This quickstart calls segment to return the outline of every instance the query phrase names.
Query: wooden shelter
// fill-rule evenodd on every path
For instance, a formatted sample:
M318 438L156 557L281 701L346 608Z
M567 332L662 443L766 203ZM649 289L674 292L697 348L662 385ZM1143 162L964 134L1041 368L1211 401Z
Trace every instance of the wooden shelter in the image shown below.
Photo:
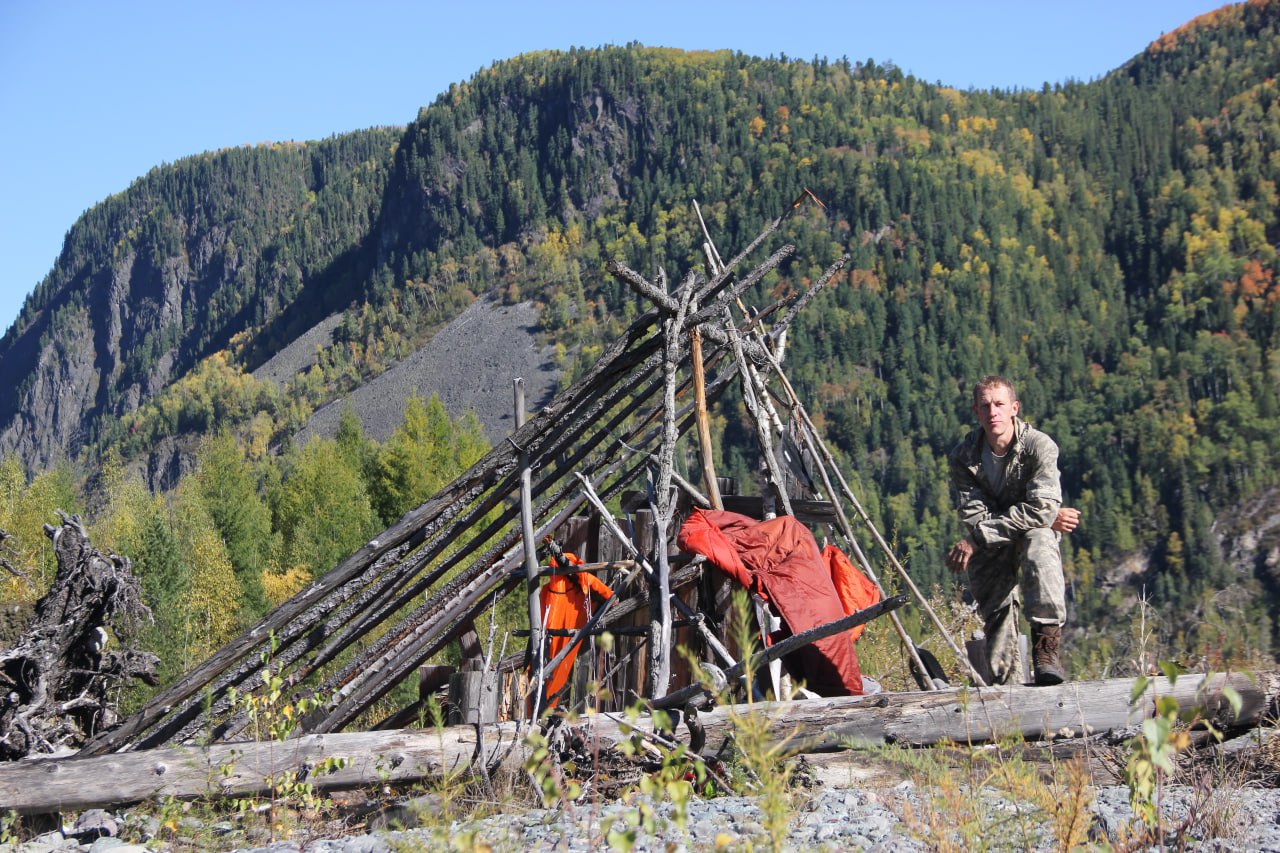
M831 502L838 488L857 505L780 368L784 339L795 317L842 269L848 258L838 259L808 291L745 316L740 296L795 254L787 244L747 268L747 263L806 200L804 194L735 258L724 264L707 237L708 274L689 272L674 289L660 270L654 282L616 262L608 272L654 304L601 355L587 373L526 422L517 380L518 429L465 473L165 690L125 722L92 738L81 751L86 756L208 739L242 739L248 718L232 708L232 691L252 692L266 670L285 677L294 690L328 697L326 708L302 721L305 733L335 732L351 725L396 725L417 716L412 702L381 720L369 719L370 711L451 642L463 640L464 668L476 669L483 654L474 626L478 617L523 586L531 599L531 649L542 648L535 597L538 577L551 571L536 556L537 543L552 533L583 551L588 562L613 564L608 581L618 593L589 628L619 626L640 611L648 627L639 633L647 649L644 694L656 700L675 686L670 677L673 613L723 667L733 664L714 632L715 606L692 604L698 564L673 564L669 548L678 501L716 506L720 500L705 431L706 408L737 381L758 428L766 491L756 504L766 511L793 512L792 500L807 496L836 525L864 571L875 577L840 506ZM672 470L676 441L700 422L708 497ZM826 494L805 496L793 488L799 459L783 460L778 450L784 443L804 450ZM622 526L603 510L604 504L626 492L638 492L643 503ZM526 666L525 654L506 660L508 671ZM868 525L869 541L884 542Z

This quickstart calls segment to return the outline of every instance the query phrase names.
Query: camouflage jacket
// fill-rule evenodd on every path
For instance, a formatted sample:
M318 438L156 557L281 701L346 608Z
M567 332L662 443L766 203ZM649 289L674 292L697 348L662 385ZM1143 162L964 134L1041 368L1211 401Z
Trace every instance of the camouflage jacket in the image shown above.
M977 547L994 547L1009 543L1027 530L1049 527L1055 519L1062 502L1057 445L1050 437L1016 418L1014 440L1007 465L1003 487L997 493L985 475L982 456L985 436L980 428L973 431L953 449L949 456L950 471L957 494L957 505L960 516Z

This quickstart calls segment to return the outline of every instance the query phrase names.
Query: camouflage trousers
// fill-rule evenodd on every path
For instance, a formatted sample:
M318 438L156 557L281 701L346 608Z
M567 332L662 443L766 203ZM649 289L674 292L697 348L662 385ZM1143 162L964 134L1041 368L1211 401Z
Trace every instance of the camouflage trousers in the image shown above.
M1031 622L1060 625L1066 621L1065 588L1060 546L1060 534L1048 528L1032 529L1011 544L976 550L970 561L968 571L970 588L984 622L987 658L996 684L1006 683L1020 670L1018 655L1019 614L1023 609Z

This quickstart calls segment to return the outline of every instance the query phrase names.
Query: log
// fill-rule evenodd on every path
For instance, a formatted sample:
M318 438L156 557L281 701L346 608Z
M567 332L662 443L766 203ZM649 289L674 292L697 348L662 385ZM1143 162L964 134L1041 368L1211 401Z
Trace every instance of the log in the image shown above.
M1280 693L1280 672L1269 671L1253 676L1242 674L1183 675L1174 685L1164 678L1152 678L1137 703L1129 703L1136 679L1065 683L1054 687L1007 686L729 706L700 714L708 754L715 752L743 715L762 714L775 741L785 741L793 754L886 743L929 745L945 741L977 744L1012 735L1033 738L1099 733L1132 725L1153 714L1156 696L1173 695L1187 714L1199 707L1203 717L1222 727L1255 726L1270 714ZM317 790L342 790L374 783L407 784L467 768L476 750L475 726L437 729L308 735L280 743L247 742L141 751L101 756L30 760L0 765L0 802L21 814L102 807L160 797L252 796L266 792L265 777L307 772L328 758L346 758L344 769L310 778ZM605 748L629 739L633 727L608 715L596 714L579 721L590 748ZM483 726L486 764L520 744L527 725L509 722ZM1222 685L1230 684L1244 699L1238 716L1221 696ZM642 714L634 727L652 732L653 720Z

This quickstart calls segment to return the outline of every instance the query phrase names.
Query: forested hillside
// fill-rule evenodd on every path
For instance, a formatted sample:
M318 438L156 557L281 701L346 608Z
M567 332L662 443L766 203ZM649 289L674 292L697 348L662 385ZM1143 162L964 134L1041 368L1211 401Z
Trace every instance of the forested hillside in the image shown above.
M571 375L640 309L602 270L609 258L675 274L701 264L695 197L722 251L733 252L807 187L821 200L787 225L799 259L750 297L758 306L801 288L842 251L854 257L846 278L802 316L788 352L790 374L919 582L949 584L940 555L958 534L948 495L944 454L969 426L967 389L980 374L1001 371L1018 381L1025 415L1060 441L1067 498L1085 512L1068 554L1080 666L1101 667L1130 623L1136 583L1146 583L1165 643L1188 654L1270 654L1277 579L1224 561L1220 538L1238 508L1276 488L1280 447L1275 273L1280 129L1280 2L1254 2L1222 9L1165 36L1104 79L1021 92L972 92L928 84L871 61L760 59L727 52L700 54L635 46L518 56L451 87L404 129L363 132L306 145L231 150L162 167L88 213L0 346L0 368L19 379L0 395L1 446L36 473L61 457L81 459L81 476L180 434L226 430L201 453L236 453L276 544L257 554L226 555L246 597L298 564L317 573L341 554L297 555L298 505L281 496L307 466L354 472L353 503L386 521L418 487L396 483L398 456L349 430L338 441L279 451L312 408L387 368L482 292L542 303L542 327ZM341 308L346 314L318 363L281 390L245 374L314 322ZM755 465L731 402L716 419L722 468L749 484ZM75 473L44 474L31 483L9 469L9 515L18 496L74 492ZM1129 557L1142 576L1118 585L1113 568ZM199 491L200 472L177 487L175 501ZM109 506L109 489L83 499Z

